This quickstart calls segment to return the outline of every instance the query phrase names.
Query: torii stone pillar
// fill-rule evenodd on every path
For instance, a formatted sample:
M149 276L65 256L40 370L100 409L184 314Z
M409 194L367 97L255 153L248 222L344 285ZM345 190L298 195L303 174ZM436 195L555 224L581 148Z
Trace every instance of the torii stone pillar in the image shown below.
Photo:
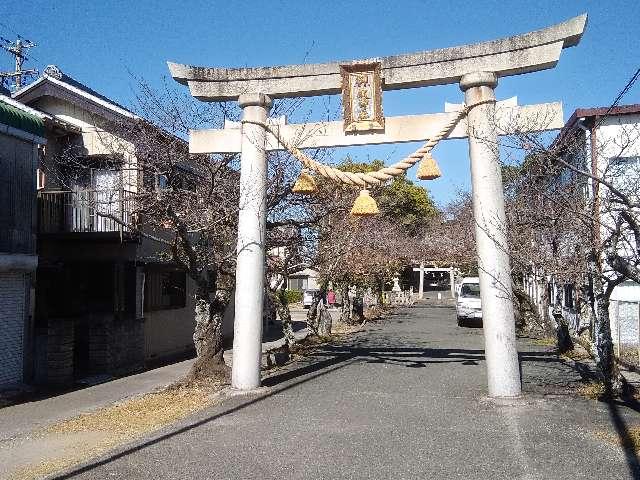
M455 299L456 298L455 287L455 277L454 268L450 267L449 273L450 283L450 290L451 298Z
M420 263L419 272L420 277L419 278L419 290L418 297L419 299L423 299L424 295L424 263Z
M251 123L243 123L242 128L240 185L240 195L241 201L239 207L237 257L235 295L235 315L233 349L232 388L244 390L260 387L263 295L264 291L266 198L267 167L265 146L266 138L266 131L264 127ZM243 110L242 119L265 124L272 101L266 94L244 94L239 97L239 105Z
M516 342L511 280L507 239L507 229L498 146L498 137L495 124L495 98L494 89L497 84L497 75L488 71L463 75L459 86L465 93L465 103L470 106L475 105L468 113L468 130L472 185L473 208L475 224L475 234L482 306L489 395L493 397L513 397L521 394L521 383Z

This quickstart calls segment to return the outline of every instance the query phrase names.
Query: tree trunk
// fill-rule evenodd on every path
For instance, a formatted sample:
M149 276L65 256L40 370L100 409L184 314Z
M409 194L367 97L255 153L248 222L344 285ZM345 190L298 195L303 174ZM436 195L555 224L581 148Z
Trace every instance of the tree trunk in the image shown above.
M526 333L535 331L537 333L542 334L550 332L549 326L550 322L541 319L536 306L534 302L525 291L514 286L513 291L513 296L516 307L519 314L516 318L516 330L520 333Z
M569 332L569 326L562 312L562 303L559 295L556 295L555 301L553 305L553 319L555 320L556 336L556 343L558 347L558 353L565 353L573 349L573 341L571 340L571 336Z
M197 357L187 378L191 381L196 381L215 378L226 378L228 374L228 368L223 361L222 326L224 311L224 304L216 295L211 293L206 281L196 289L195 302L195 320L196 324L193 336Z
M570 334L566 320L563 316L561 306L557 304L554 308L553 313L555 324L557 347L559 353L565 353L573 349L574 347Z
M605 396L610 398L621 395L622 389L622 379L615 361L612 337L611 332L609 312L610 296L611 292L604 288L602 272L598 264L597 253L593 252L590 256L589 261L590 270L592 274L593 297L595 301L596 310L595 314L593 330L595 349L596 362L605 387Z
M384 280L380 277L376 277L376 296L377 294L378 307L382 307L384 302L384 284L385 286Z
M321 337L327 337L331 336L332 326L332 318L325 305L324 302L318 302L317 307L317 312L316 316L317 320L317 335Z
M295 340L294 331L293 331L291 314L289 304L286 295L286 288L282 288L278 290L277 301L275 303L278 316L281 321L285 343L284 348L289 352L290 347L295 344Z
M363 296L357 292L353 300L352 304L352 308L351 323L355 324L359 324L365 321L364 312Z
M350 323L351 319L351 300L349 296L349 289L348 285L342 287L341 293L342 295L342 305L341 312L340 321L344 323Z
M319 316L318 306L320 303L324 304L324 298L326 294L326 286L322 285L319 291L315 293L307 315L307 325L315 335L319 335L319 324L322 320Z

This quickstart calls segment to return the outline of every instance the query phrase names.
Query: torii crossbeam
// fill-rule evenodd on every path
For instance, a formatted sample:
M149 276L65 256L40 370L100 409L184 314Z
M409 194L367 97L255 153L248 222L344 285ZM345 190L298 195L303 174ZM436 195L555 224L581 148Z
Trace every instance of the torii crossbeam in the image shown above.
M553 26L521 35L469 45L401 55L344 62L252 68L209 68L168 63L173 79L188 86L193 96L206 102L237 101L243 110L242 124L228 123L224 129L191 131L189 150L193 153L241 153L240 204L238 232L232 387L245 390L260 386L261 343L265 253L266 191L266 151L282 148L274 133L290 142L295 141L297 149L337 146L408 142L430 139L447 117L447 113L385 118L382 114L382 91L458 83L463 92L466 118L443 138L469 138L475 231L482 303L489 394L494 397L511 397L521 395L521 384L517 353L501 171L496 145L498 134L510 133L509 126L519 122L528 129L556 129L562 126L562 107L557 103L519 107L514 100L496 104L494 90L500 78L548 69L557 65L562 49L579 44L587 21L586 14ZM274 121L267 118L273 98L305 97L343 93L344 121L288 125L284 119Z

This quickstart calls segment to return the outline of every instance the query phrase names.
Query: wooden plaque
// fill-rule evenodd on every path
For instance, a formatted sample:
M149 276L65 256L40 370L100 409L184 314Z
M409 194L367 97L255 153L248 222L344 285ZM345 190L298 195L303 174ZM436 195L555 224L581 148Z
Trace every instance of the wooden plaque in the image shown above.
M384 130L384 119L382 105L381 63L370 63L368 64L357 64L341 65L344 130L346 132L368 132Z

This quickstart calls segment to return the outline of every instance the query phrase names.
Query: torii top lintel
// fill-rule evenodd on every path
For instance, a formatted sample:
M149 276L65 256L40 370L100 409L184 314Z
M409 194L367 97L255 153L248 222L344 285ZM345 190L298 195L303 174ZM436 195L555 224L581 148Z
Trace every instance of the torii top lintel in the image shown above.
M381 66L382 90L390 90L452 83L459 82L463 74L481 71L495 72L499 77L522 74L554 67L558 61L562 49L578 45L587 22L587 15L583 14L558 24L540 30L501 39L468 45L393 56L332 63L246 68L220 68L198 67L167 62L173 79L188 86L193 96L204 101L222 101L235 100L243 93L262 93L278 98L339 94L342 88L342 82L340 66L379 62Z

